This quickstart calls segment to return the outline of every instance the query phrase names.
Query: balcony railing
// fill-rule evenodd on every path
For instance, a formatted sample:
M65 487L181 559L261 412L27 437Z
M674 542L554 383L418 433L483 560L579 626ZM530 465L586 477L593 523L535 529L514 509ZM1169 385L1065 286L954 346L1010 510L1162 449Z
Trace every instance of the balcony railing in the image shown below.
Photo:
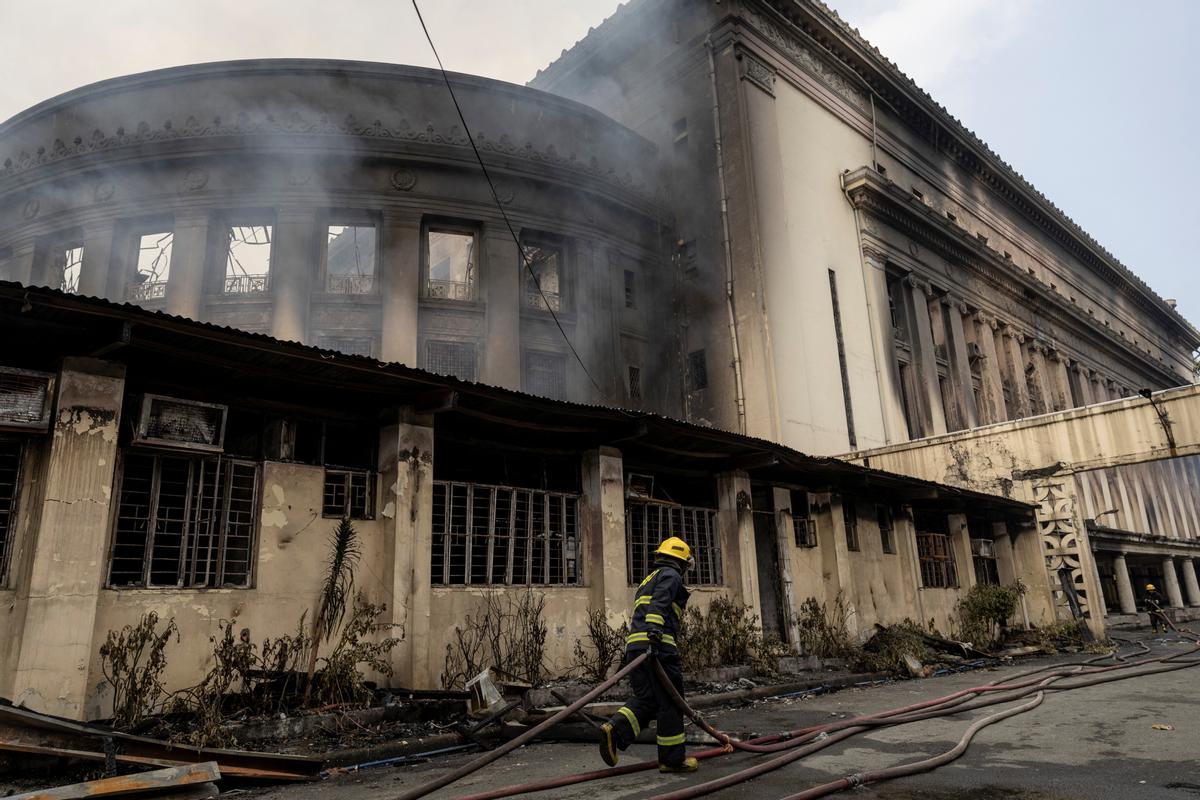
M373 293L375 288L373 275L335 275L331 274L326 277L326 292L330 294L351 295L365 295Z
M549 309L557 312L562 310L561 305L561 295L555 292L543 291L539 293L536 289L530 289L526 291L525 301L526 307L544 311Z
M469 301L473 299L473 283L465 282L429 279L427 283L426 292L429 298L463 301Z
M133 302L139 302L164 298L167 286L167 281L146 281L139 284L132 284L127 286L126 295L126 299Z
M259 294L267 292L269 285L269 275L242 275L240 276L226 276L223 285L223 293L228 294Z

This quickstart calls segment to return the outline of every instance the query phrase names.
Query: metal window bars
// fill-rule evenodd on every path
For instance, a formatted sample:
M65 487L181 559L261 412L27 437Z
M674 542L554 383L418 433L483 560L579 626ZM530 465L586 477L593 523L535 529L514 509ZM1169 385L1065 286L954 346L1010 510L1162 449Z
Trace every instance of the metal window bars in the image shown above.
M460 281L436 279L431 278L427 280L426 293L428 298L458 301L470 301L474 299L473 283L469 281Z
M923 586L930 588L950 588L958 585L955 565L948 535L936 533L918 532L916 536L918 556Z
M669 537L678 536L688 542L692 549L695 567L692 583L699 585L723 585L722 554L715 510L701 507L690 507L655 501L626 499L626 540L627 574L630 585L637 585L653 568L655 550L660 542Z
M15 439L0 439L0 587L7 585L7 578L15 526L23 450L21 442Z
M368 470L330 469L326 468L323 492L323 516L336 518L365 519L373 519L372 487L374 483L374 473Z
M433 489L433 516L431 570L433 583L443 585L578 585L581 581L579 554L578 495L494 485L435 481Z

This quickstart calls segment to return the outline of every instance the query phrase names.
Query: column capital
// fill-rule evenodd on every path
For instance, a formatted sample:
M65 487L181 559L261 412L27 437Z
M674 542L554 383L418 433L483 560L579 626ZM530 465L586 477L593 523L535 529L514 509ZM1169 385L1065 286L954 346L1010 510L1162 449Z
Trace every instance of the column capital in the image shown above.
M995 315L989 313L982 310L977 310L974 314L975 318L988 327L993 331L996 331L1000 328L1001 324Z

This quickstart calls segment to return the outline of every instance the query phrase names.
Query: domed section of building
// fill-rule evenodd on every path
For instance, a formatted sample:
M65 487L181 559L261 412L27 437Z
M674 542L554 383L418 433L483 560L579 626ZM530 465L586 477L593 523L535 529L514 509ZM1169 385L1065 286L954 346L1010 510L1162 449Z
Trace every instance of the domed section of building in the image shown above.
M677 381L641 386L642 371L668 376L674 337L647 336L652 316L670 308L670 242L653 144L589 107L533 89L467 75L450 76L492 183L486 181L440 71L412 67L324 60L272 60L205 64L151 72L97 83L43 102L0 125L0 278L137 304L182 316L553 397L680 412Z

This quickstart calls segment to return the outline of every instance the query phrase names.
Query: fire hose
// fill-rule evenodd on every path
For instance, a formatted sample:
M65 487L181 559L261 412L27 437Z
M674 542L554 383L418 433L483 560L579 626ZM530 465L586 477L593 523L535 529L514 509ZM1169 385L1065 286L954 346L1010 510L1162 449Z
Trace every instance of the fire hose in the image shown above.
M1200 651L1200 637L1171 623L1173 629L1199 643L1192 650L1171 656L1126 661L1127 656L1115 653L1081 661L1039 668L1010 676L1008 684L993 682L915 704L818 726L762 736L743 742L717 730L687 704L654 661L659 678L682 712L722 745L692 754L699 759L718 757L737 750L759 754L789 752L731 775L651 798L655 800L689 800L757 777L845 739L873 728L904 724L1010 702L1035 695L1035 700L988 716L971 725L951 750L918 762L854 775L801 792L784 800L824 796L856 786L934 769L959 757L980 729L1037 706L1046 691L1062 691L1200 665L1200 660L1176 660ZM415 800L456 781L507 754L577 711L608 689L644 661L648 655L643 653L574 703L513 740L450 773L399 796L398 800ZM500 788L461 797L460 800L487 800L562 787L656 768L657 761L643 762L537 782ZM1161 666L1128 674L1106 675L1117 670L1128 670L1153 664ZM1100 668L1095 663L1110 658L1119 663ZM1070 683L1056 683L1069 676L1084 678ZM1044 673L1043 678L1016 680ZM1144 653L1150 653L1146 645L1138 643Z

